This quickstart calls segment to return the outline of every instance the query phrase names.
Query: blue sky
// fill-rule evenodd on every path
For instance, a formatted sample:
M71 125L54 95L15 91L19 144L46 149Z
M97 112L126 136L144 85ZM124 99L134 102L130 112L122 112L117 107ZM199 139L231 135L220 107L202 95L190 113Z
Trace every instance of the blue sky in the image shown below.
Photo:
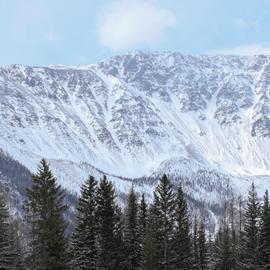
M111 0L0 0L0 64L3 65L16 63L20 64L35 65L64 64L86 64L93 63L116 54L121 54L132 50L155 51L175 51L187 54L257 54L270 54L270 0L264 0Z

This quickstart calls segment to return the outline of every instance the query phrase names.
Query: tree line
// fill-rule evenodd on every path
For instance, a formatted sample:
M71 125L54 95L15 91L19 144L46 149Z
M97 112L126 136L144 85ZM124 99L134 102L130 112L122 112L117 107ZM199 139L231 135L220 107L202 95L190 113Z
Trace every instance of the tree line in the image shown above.
M82 186L75 213L74 228L71 234L67 234L67 222L64 217L68 206L64 202L64 193L45 160L41 160L37 173L32 176L32 184L27 191L27 199L24 206L25 214L23 223L26 227L22 236L20 226L15 226L8 209L5 196L0 192L0 269L29 269L64 270L68 269L111 270L239 270L270 269L270 210L268 194L266 190L262 204L258 199L254 184L252 185L245 203L239 200L238 206L232 201L224 203L224 214L220 217L218 231L212 236L207 231L203 217L191 217L189 211L185 195L181 186L174 187L166 175L163 175L155 189L150 204L145 198L144 194L139 196L132 187L129 193L126 202L121 208L117 203L116 194L113 185L105 176L98 181L91 175Z

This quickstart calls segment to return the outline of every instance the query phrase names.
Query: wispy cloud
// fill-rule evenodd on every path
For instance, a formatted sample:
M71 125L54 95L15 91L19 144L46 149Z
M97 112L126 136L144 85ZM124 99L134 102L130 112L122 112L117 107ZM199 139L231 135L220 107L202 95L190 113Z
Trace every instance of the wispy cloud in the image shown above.
M232 48L219 49L208 52L211 54L239 55L259 55L261 54L266 55L270 55L270 43L257 43L253 44L248 44Z
M108 2L101 13L98 18L98 25L99 40L101 45L115 51L133 48L138 45L148 45L159 41L166 30L176 25L176 18L172 11L158 6L151 1L147 0L119 0Z

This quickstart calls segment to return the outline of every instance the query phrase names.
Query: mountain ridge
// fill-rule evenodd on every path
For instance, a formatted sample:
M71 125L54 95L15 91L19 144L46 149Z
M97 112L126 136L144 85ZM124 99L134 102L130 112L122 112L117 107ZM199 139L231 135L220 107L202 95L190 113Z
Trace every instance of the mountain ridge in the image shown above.
M269 122L270 56L243 57L231 56L188 56L177 53L148 53L137 52L107 59L96 64L76 67L34 67L15 65L0 68L0 127L0 148L9 153L30 170L35 171L38 161L43 157L49 161L60 183L71 192L79 192L79 186L90 173L100 178L103 172L110 175L120 193L126 193L131 186L131 182L124 178L136 179L157 178L163 173L170 175L176 183L183 180L188 194L197 200L220 203L222 195L220 189L225 194L238 193L246 189L253 179L261 191L270 184L270 154L266 151L269 147L270 126ZM142 183L138 191L152 193L153 185Z

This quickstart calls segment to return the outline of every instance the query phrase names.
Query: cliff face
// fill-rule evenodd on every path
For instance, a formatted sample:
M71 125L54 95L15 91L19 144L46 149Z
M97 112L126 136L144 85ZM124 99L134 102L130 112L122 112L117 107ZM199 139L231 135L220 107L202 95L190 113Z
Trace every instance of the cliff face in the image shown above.
M77 191L80 184L90 172L98 177L103 173L125 177L140 179L167 173L177 182L181 176L192 180L185 180L186 189L196 199L210 196L211 200L218 200L221 188L228 191L246 189L249 180L256 179L258 187L264 188L269 183L270 163L269 145L270 133L270 57L266 56L243 57L231 56L186 56L176 53L159 53L147 54L138 52L112 58L94 65L80 66L29 67L16 65L0 68L0 147L33 171L39 159L43 156L50 161L62 185L71 191ZM122 193L130 187L130 180L112 176ZM152 186L147 184L142 190L151 190Z

